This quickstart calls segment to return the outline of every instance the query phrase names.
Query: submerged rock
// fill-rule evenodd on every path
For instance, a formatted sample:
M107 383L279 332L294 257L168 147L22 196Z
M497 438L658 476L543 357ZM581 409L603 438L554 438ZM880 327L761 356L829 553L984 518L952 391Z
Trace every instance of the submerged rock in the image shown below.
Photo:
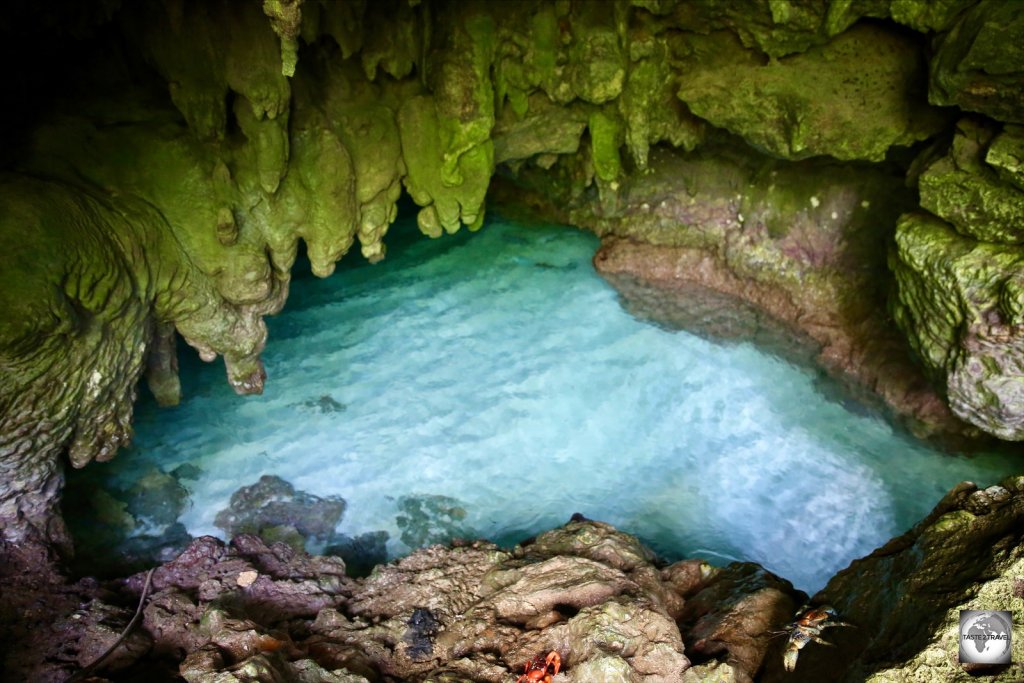
M346 503L340 496L321 497L302 491L296 491L292 485L276 475L264 475L254 485L242 487L231 496L229 507L217 513L214 524L231 536L244 533L268 536L268 540L277 541L289 538L300 547L305 539L326 540L332 535L344 512Z
M396 517L396 523L401 530L400 539L411 548L417 548L434 543L446 543L459 538L473 538L476 534L463 523L467 513L461 502L455 498L435 494L403 495L398 502L399 513Z

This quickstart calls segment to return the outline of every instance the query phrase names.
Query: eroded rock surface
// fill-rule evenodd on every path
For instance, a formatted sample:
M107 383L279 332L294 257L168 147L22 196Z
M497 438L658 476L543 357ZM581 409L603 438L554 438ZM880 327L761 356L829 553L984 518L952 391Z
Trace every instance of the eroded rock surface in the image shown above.
M775 630L783 625L804 595L755 565L736 564L719 570L696 559L659 567L650 551L632 537L602 523L578 519L509 551L484 542L424 548L394 563L379 566L365 579L350 579L340 558L309 556L282 543L268 545L253 535L238 536L228 545L208 537L197 539L177 558L153 570L140 626L102 672L177 671L189 682L260 681L468 681L504 683L521 673L529 660L555 650L561 655L562 672L556 680L590 683L598 681L676 682L692 665L683 647L692 648L704 667L727 667L738 680L752 680L761 666ZM67 674L90 663L124 629L147 578L141 573L101 588L94 583L77 587L96 596L75 611L67 598L52 608L61 614L59 630L37 633L37 649L11 653L7 665L37 681L63 681ZM60 657L37 658L59 646Z

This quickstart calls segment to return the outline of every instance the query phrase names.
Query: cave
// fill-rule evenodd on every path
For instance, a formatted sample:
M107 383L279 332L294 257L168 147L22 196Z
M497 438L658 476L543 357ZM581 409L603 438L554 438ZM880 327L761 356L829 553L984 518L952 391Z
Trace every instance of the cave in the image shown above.
M1024 636L1015 625L1011 664L963 654L959 613L1024 613L1024 483L1024 286L1024 6L1010 0L381 0L16 0L0 18L6 64L0 183L0 497L3 681L380 682L393 681L808 681L1024 679Z

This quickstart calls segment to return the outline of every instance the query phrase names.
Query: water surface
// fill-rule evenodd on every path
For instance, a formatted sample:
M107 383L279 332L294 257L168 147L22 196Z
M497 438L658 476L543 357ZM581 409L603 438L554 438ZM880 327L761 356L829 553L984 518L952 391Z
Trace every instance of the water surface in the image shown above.
M189 496L180 520L191 534L224 535L213 520L237 489L271 473L316 496L341 496L347 503L337 534L350 536L385 531L389 556L399 556L418 543L466 535L510 543L563 523L576 511L637 535L669 560L698 555L715 562L754 560L810 592L821 587L830 575L914 524L956 483L967 478L985 486L1021 469L1008 456L949 456L915 441L879 417L823 398L815 370L793 366L746 343L723 345L633 319L590 265L597 238L562 226L528 227L493 219L479 234L399 242L382 264L370 266L351 253L331 279L297 278L285 312L269 321L270 340L264 355L268 376L264 396L239 398L226 385L222 365L183 364L184 402L175 409L159 409L146 396L137 405L135 445L109 465L88 467L84 475L125 491L154 468L165 473L187 463L199 469L180 481ZM135 532L159 533L158 524L141 524Z

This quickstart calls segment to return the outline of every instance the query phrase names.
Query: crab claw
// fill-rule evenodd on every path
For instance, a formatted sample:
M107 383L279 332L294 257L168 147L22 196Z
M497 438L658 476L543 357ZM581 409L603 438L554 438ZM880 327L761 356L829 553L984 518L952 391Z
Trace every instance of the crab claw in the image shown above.
M545 669L551 666L552 670L550 675L553 676L558 674L561 664L561 659L560 654L556 651L551 651L547 656L545 660Z
M791 672L795 670L797 663L799 652L799 650L795 648L787 648L783 658L784 667L787 672Z

